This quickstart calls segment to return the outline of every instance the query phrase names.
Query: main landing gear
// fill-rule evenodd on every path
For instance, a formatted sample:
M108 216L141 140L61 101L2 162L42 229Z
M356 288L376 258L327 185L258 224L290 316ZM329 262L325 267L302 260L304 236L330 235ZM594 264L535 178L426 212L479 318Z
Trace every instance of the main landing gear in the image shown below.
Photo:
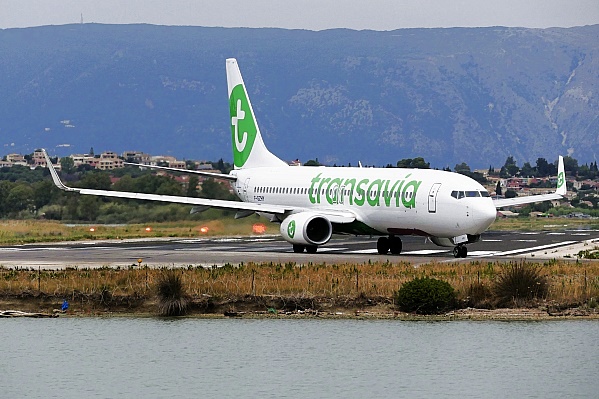
M467 247L464 245L459 245L455 247L454 246L453 253L454 257L457 258L466 258L467 256Z
M293 244L293 252L298 253L303 253L305 249L307 253L313 254L317 252L318 247L315 245L307 245Z
M388 237L380 237L377 242L377 250L378 254L384 255L390 252L395 255L400 254L402 249L402 242L400 238L392 235Z

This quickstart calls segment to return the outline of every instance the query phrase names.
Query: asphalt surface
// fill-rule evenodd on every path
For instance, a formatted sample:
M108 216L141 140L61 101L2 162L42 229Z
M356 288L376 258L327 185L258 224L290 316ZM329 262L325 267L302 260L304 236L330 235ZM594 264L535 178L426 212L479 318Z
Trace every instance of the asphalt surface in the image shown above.
M404 251L399 255L377 255L376 250L376 237L334 237L327 245L319 247L317 254L294 254L290 245L277 236L256 236L240 238L213 238L150 240L101 241L10 246L0 247L0 267L27 267L51 269L70 267L125 267L138 264L138 260L152 267L208 266L249 262L275 262L318 263L383 261L399 262L408 261L416 265L434 261L445 262L455 262L451 248L438 247L421 237L402 237ZM565 230L561 231L519 232L485 232L481 242L468 245L468 256L465 261L476 259L501 260L528 258L542 259L563 257L566 253L571 256L581 249L599 246L599 230Z

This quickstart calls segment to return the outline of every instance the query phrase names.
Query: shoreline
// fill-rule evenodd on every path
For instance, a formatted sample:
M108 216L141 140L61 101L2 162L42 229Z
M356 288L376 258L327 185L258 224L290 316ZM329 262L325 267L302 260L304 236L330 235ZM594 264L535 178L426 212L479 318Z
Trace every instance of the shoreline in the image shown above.
M0 318L11 317L1 314L9 311L26 313L33 317L130 317L141 318L254 319L338 319L371 320L434 321L537 321L560 320L599 320L599 307L592 307L581 305L561 305L544 301L526 306L490 309L465 307L437 314L427 315L402 312L396 309L391 298L301 298L300 302L296 297L235 297L219 300L190 298L187 315L175 317L165 317L159 315L157 298L145 298L137 296L111 298L109 303L104 303L102 298L87 299L77 298L69 301L70 307L65 313L59 309L65 297L28 292L15 295L0 295ZM300 303L313 303L313 307L302 307ZM26 315L18 315L12 317L29 317Z

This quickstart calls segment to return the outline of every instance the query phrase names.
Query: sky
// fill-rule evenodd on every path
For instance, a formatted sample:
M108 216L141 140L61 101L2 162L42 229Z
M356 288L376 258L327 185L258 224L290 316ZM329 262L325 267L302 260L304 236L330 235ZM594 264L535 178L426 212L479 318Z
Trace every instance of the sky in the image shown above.
M144 23L160 25L218 26L225 27L277 27L281 28L319 30L334 28L385 30L421 27L462 27L511 26L536 28L565 27L599 24L599 0L293 0L91 0L0 0L0 29L48 25L58 25L81 22L81 15L85 23L127 24L132 23Z

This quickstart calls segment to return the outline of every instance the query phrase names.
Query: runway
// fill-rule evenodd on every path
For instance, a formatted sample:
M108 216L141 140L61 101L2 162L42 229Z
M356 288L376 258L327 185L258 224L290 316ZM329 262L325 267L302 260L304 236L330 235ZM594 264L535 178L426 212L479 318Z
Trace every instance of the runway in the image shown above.
M438 247L421 237L402 237L404 251L399 255L377 255L376 250L376 237L334 237L327 245L319 247L317 254L294 254L290 245L277 236L254 236L234 238L174 238L158 240L128 240L96 241L10 246L0 247L0 266L52 269L71 267L126 267L138 264L138 260L151 267L218 266L228 263L236 265L242 262L268 262L325 263L383 261L397 262L406 261L418 265L433 261L446 262L455 262L451 248ZM576 258L578 251L599 246L599 230L566 230L562 231L518 232L491 231L484 234L481 242L468 245L468 257L459 261L469 261L479 259L495 260L528 259Z

